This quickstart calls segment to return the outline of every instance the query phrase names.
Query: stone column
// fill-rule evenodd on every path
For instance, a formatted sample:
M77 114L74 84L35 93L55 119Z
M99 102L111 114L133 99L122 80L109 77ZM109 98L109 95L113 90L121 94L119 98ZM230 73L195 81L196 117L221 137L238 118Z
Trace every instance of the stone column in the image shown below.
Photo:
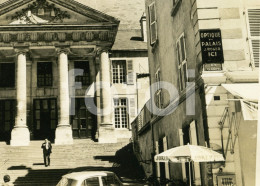
M26 54L27 50L15 50L17 53L17 61L16 66L17 70L16 77L17 81L16 82L16 90L17 114L15 120L15 125L11 133L11 138L10 145L13 146L28 146L30 142L30 134L27 125L27 96L26 89L27 91L26 80Z
M57 49L58 54L58 58L59 84L59 92L58 96L59 102L59 110L58 125L56 129L55 136L55 144L60 145L69 144L73 144L72 130L70 125L69 122L69 112L70 108L69 95L69 91L68 70L68 50L61 49Z
M100 94L100 100L101 118L101 122L99 125L99 136L98 141L101 143L116 143L117 141L116 137L115 136L115 130L114 126L112 122L112 114L113 112L112 101L110 81L110 64L108 51L104 50L103 49L100 53L100 89L101 87Z

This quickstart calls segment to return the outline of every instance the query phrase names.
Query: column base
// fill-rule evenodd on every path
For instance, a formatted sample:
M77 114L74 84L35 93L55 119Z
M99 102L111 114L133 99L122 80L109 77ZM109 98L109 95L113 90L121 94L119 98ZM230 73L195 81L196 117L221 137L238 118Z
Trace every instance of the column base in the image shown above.
M61 127L57 127L55 133L55 145L68 145L73 144L73 140L71 127L69 126L59 126Z
M100 143L117 143L117 138L115 136L115 130L112 124L100 124L99 130L99 134L98 141Z
M29 128L23 127L25 128L14 128L11 133L11 137L10 144L12 146L29 146L30 142L30 133L28 129Z

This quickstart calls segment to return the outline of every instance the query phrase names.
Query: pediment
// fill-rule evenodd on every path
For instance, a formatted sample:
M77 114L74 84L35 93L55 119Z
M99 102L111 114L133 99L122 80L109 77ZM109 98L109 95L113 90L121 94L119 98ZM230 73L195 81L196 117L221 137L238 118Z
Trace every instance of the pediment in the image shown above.
M103 13L81 4L73 0L9 0L4 4L0 6L0 24L3 25L42 25L42 24L46 25L50 24L75 25L104 24L119 24L119 21L113 17Z

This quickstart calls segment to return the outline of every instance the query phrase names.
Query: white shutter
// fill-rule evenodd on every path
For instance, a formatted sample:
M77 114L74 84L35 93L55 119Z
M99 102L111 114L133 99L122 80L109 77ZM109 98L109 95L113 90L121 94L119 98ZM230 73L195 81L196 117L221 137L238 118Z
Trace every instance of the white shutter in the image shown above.
M125 61L127 62L126 66L127 64L127 84L129 84L133 85L134 83L134 75L133 66L133 62L134 61L130 60Z
M150 36L150 43L151 45L155 43L157 39L157 28L156 15L155 6L155 2L151 3L148 7L149 15L149 26L150 30L149 28Z
M194 120L190 125L190 143L193 145L198 145L197 136L196 125ZM194 162L193 165L194 165L194 169L192 170L194 170L193 175L194 173L195 182L198 184L200 184L201 180L200 182L200 164L198 162Z
M170 179L169 164L167 161L165 164L165 177L168 179ZM165 152L168 148L167 141L167 137L164 137L163 140L163 149ZM166 185L168 186L168 184Z
M136 115L135 102L135 98L130 98L129 101L130 102L129 107L130 105L129 109L129 113L130 117L128 118L130 118L130 122L128 123L131 123L134 119ZM131 125L128 126L131 127Z
M156 164L157 176L159 179L160 175L160 163L158 162ZM155 151L156 155L159 154L159 145L158 141L155 141Z
M182 129L179 129L179 134L180 146L184 145L183 134ZM186 181L186 170L185 163L182 163L182 176L184 181Z
M260 55L260 9L248 9L248 14L249 32L249 37L251 45L251 54L254 62L254 66L257 67L259 67Z

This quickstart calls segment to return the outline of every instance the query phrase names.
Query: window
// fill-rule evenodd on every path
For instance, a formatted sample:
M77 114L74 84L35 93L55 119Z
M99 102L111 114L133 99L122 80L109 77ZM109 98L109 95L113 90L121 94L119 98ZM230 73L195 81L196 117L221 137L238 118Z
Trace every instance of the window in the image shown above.
M102 177L103 186L108 186L112 185L116 186L120 186L120 184L117 178L114 174L109 174L105 177Z
M125 83L126 81L126 61L124 60L114 60L112 61L113 79L113 83Z
M14 87L15 85L15 63L0 63L0 87Z
M186 56L185 43L185 39L184 34L182 34L177 41L176 46L177 52L178 70L179 78L179 82L180 90L183 91L181 90L185 89L185 85L187 81L187 63Z
M182 0L173 0L173 8L171 12L171 15L174 16L175 16L180 6Z
M76 76L75 81L77 82L81 82L83 87L84 86L90 85L90 77L89 62L87 61L76 61L78 62L74 62L74 69L82 69L83 71L83 75Z
M155 75L156 87L155 103L155 104L158 108L162 108L163 103L162 102L162 92L160 82L161 84L160 80L161 81L160 69L158 70L157 71Z
M152 3L148 6L149 18L150 38L150 44L152 45L156 42L157 38L157 24L156 15L155 6L155 2Z
M97 177L92 177L94 178L89 178L85 180L84 181L81 185L82 186L100 186L99 182L99 178Z
M125 98L115 98L114 101L114 112L115 124L115 128L128 128L128 123L127 106L127 99Z
M252 59L253 59L253 63L254 67L259 67L260 55L259 53L260 49L260 9L248 9L248 13L249 31L249 37Z
M37 65L37 86L39 87L52 86L53 79L52 70L52 62L38 62Z
M4 133L3 135L4 132L8 132L12 130L14 122L15 122L15 114L16 104L15 106L16 101L14 100L0 100L0 133L1 135L0 140L2 136L3 137Z

